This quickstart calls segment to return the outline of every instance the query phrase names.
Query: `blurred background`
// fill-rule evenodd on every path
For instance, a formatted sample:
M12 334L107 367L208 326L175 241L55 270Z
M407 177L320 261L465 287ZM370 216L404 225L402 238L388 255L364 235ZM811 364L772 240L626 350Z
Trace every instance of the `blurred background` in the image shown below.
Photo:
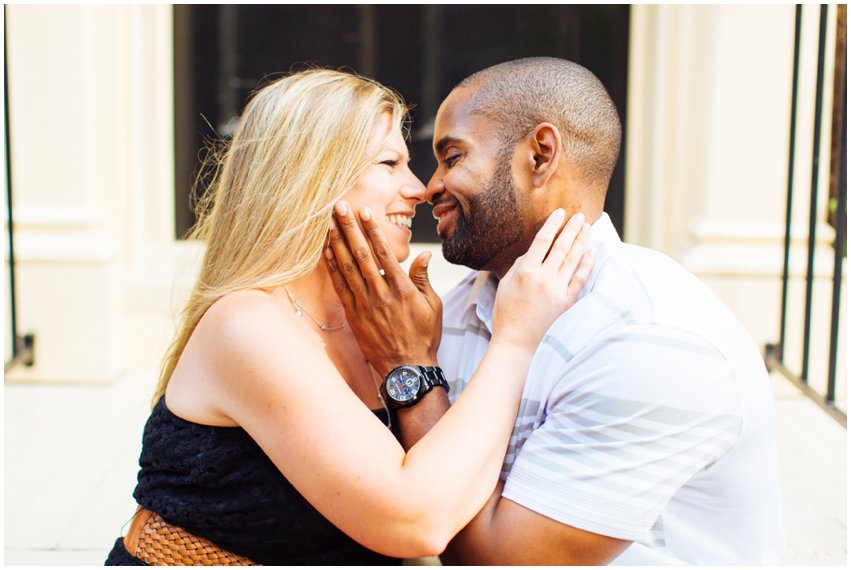
M521 57L547 55L572 59L593 71L609 89L624 122L624 144L605 206L624 240L668 253L709 285L730 306L764 350L775 388L790 545L785 564L846 564L846 318L845 301L847 124L846 6L464 5L125 5L4 6L6 166L4 312L5 563L10 564L100 564L134 510L132 497L142 430L161 359L198 269L202 245L182 239L194 221L192 187L206 143L228 138L249 95L262 82L308 65L351 69L393 87L415 106L410 141L415 174L427 182L435 165L430 146L434 116L443 97L464 77L489 65ZM468 271L443 262L428 205L420 205L414 222L414 251L436 251L430 270L436 290L444 293Z

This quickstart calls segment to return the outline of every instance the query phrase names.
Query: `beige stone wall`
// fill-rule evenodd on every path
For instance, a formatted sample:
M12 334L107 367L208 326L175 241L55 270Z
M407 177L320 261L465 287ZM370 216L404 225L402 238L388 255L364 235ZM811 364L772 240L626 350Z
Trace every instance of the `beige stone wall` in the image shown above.
M172 236L172 139L171 8L166 6L16 6L7 7L10 124L12 136L15 236L20 331L36 333L36 367L15 369L12 378L41 381L105 381L117 379L132 359L133 347L132 314L148 296L139 294L137 284L161 275L170 282L174 266L161 266L174 248ZM162 311L162 300L157 298L155 310Z
M111 381L130 369L156 372L176 314L191 285L200 257L199 246L173 240L173 156L171 7L167 6L13 6L7 7L7 18L20 329L37 333L37 366L14 371L12 378L36 381ZM626 211L626 240L661 250L676 258L714 288L741 318L759 343L775 340L779 316L794 26L794 6L639 6L633 6L629 70ZM812 136L818 8L805 6L799 109L793 271L798 280L803 273ZM818 230L818 294L822 305L831 268L832 229L823 223ZM443 263L438 254L431 267L436 287L445 292L466 270ZM827 161L822 172L821 212L826 199ZM799 326L803 307L794 306L791 327ZM826 332L813 342L820 352L827 346ZM819 320L813 330L828 331ZM813 363L827 360L814 352ZM824 108L831 104L828 88Z

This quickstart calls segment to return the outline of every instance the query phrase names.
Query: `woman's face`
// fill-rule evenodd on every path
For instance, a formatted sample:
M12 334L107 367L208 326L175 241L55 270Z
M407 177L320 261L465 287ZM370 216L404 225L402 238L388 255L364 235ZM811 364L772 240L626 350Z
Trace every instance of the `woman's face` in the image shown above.
M412 233L410 228L416 205L425 199L425 187L409 168L409 152L399 127L394 125L390 139L381 147L383 140L391 127L389 114L379 119L374 127L367 153L371 156L380 147L376 158L367 166L362 175L343 198L350 206L358 219L360 208L369 207L379 222L381 228L400 263L409 256L410 250L409 245Z

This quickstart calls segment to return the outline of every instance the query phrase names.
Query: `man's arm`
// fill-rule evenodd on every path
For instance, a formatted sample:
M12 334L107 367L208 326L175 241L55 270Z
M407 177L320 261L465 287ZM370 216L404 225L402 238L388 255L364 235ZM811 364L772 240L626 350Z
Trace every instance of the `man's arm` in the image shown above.
M446 565L594 565L608 563L631 543L589 532L561 523L532 511L502 496L503 485L501 481L482 510L452 541L440 560ZM405 449L413 445L432 427L450 406L444 390L434 390L415 407L399 410L398 416Z
M476 564L588 564L605 562L617 555L628 543L582 531L549 519L501 497L500 484L482 510L454 541L454 549L462 562ZM434 426L449 408L449 401L443 390L433 390L413 408L399 410L398 415L404 448L409 449ZM398 322L398 311L392 310L399 302L422 301L417 295L402 295L403 299L395 303L381 302L374 306L364 306L376 321ZM384 373L410 356L402 356L407 352L381 345L379 373ZM432 301L434 293L428 285L424 267L412 270L411 278L439 316L440 306ZM358 341L370 347L381 344L385 336L371 334L366 322L350 318L354 330L358 322ZM351 291L342 286L342 281L338 279L335 286L349 313L357 300L368 300L369 296L364 290ZM400 273L388 254L388 247L377 247L375 253L379 259L387 258L383 265L394 274ZM362 240L352 220L342 220L346 234ZM430 361L436 344L433 339L426 347L420 347L422 357ZM570 283L577 293L587 276L589 264L585 271L577 274L583 276ZM340 248L341 242L339 234L332 230L330 242ZM367 233L377 233L367 223Z
M485 565L595 565L606 564L622 552L631 542L592 533L561 523L530 510L502 496L503 485L501 481L488 502L480 512L451 542L445 554L440 557L446 564Z
M397 412L401 436L401 442L406 452L432 428L450 407L448 396L444 389L433 389L428 393L414 406L407 408L400 408Z

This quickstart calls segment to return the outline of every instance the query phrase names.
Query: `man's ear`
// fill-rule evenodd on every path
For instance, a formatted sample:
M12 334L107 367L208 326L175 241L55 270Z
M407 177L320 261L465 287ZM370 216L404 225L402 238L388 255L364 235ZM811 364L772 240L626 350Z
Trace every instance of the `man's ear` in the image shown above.
M563 149L561 136L557 127L550 123L541 123L528 135L528 161L527 165L530 170L530 179L533 186L539 188L545 186L556 171L562 158Z

